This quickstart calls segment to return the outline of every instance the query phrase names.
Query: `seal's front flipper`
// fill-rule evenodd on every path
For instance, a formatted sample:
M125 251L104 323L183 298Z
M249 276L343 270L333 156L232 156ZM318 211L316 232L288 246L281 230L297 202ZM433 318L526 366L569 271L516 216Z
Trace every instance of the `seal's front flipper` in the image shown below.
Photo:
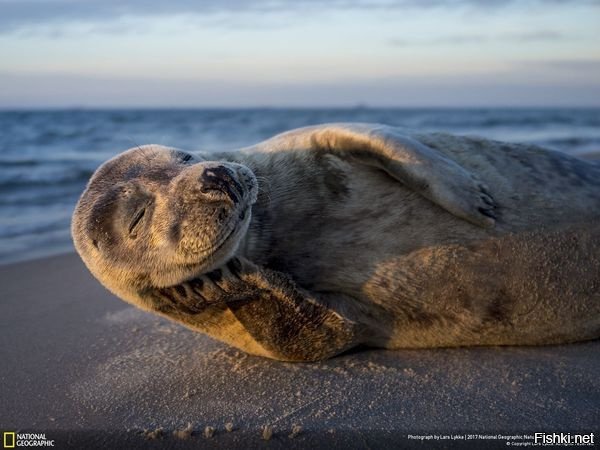
M492 227L495 222L495 202L484 183L473 174L438 151L423 144L403 134L398 130L388 126L372 124L331 124L321 126L309 127L284 133L264 143L263 147L270 149L302 149L332 153L341 158L349 158L371 166L378 167L411 189L425 197L456 216L482 227Z
M289 361L315 361L329 358L357 345L359 324L344 317L319 300L316 296L299 288L287 277L283 274L265 269L259 269L242 260L239 275L245 290L250 287L252 293L243 299L228 303L229 308L248 332L270 352L272 358Z
M357 345L359 337L359 325L336 312L311 294L295 286L293 282L283 274L258 267L243 258L234 258L222 267L210 273L172 287L151 290L144 293L163 307L157 311L168 317L250 353L286 361L313 361L327 359Z

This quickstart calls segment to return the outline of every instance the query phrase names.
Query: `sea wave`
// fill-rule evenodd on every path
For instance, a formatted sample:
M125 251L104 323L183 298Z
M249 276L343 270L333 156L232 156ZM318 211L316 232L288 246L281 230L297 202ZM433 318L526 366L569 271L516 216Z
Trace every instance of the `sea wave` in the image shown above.
M94 171L90 169L76 168L72 168L68 170L64 170L60 168L53 170L45 166L44 170L29 170L25 171L19 170L2 170L0 173L0 193L4 190L14 190L23 187L28 187L37 186L41 188L48 186L54 186L79 182L84 184L90 177Z

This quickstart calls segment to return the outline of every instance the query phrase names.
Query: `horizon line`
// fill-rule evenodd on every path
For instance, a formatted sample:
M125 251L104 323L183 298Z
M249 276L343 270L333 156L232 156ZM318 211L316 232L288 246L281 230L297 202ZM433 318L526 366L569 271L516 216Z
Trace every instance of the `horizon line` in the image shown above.
M517 109L521 110L532 109L600 109L600 105L566 105L562 104L554 105L492 105L415 105L380 106L375 105L358 104L354 106L346 105L288 105L284 106L280 105L274 106L267 105L239 106L219 106L209 105L187 106L157 105L149 106L145 105L85 106L78 105L68 106L0 106L0 112L47 111L126 111L130 110L151 111L178 110L182 111L205 110L322 110L417 110L445 109L450 110L503 109Z

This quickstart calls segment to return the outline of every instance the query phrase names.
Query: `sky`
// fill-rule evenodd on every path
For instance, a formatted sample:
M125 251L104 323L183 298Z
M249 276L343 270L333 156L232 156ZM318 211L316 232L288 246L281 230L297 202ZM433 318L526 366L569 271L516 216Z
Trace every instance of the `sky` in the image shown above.
M0 108L125 107L379 107L558 106L600 106L600 1L596 0L294 0L133 0L0 0Z

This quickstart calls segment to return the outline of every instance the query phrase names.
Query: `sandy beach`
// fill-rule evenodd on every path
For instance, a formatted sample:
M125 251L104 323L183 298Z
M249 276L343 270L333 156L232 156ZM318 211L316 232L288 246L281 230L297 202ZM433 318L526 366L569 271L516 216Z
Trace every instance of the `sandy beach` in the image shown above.
M572 345L530 348L470 348L400 351L362 350L318 364L289 364L249 356L209 338L136 309L114 297L92 278L76 255L70 254L0 267L1 304L0 325L2 344L0 427L4 430L46 433L46 439L55 439L58 447L89 448L125 445L130 448L181 448L201 446L227 448L292 448L296 447L373 448L395 444L423 447L420 441L407 439L407 435L482 434L537 432L597 432L600 421L600 341ZM264 426L273 430L268 443L263 436ZM505 441L487 441L486 445L506 446ZM215 428L211 437L205 437L205 427ZM226 431L226 423L233 423L233 431Z

